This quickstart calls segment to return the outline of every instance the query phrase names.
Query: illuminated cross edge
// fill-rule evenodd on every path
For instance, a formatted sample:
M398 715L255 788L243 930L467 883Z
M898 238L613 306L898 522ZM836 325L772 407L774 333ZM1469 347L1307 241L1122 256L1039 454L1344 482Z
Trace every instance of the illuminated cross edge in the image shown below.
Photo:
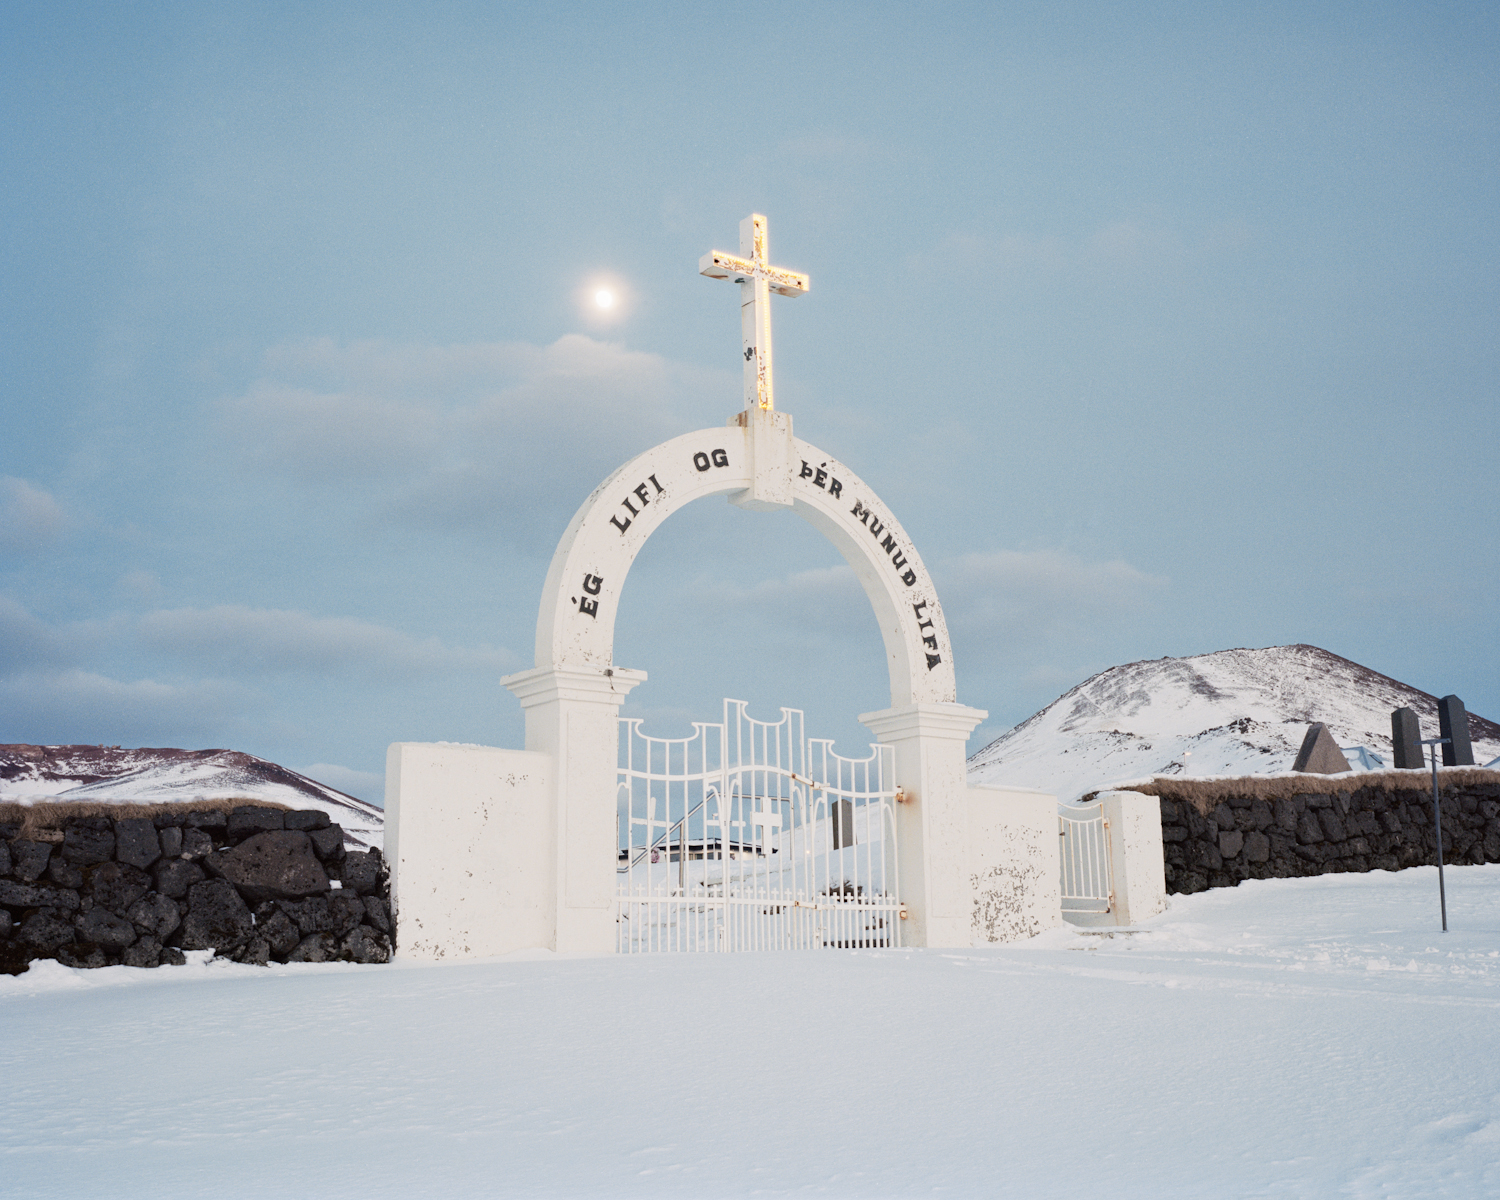
M700 258L700 274L711 278L730 279L741 285L742 351L744 362L744 400L746 409L774 410L770 297L771 290L785 296L795 296L808 292L809 276L768 265L766 216L754 213L740 223L740 256L714 249Z

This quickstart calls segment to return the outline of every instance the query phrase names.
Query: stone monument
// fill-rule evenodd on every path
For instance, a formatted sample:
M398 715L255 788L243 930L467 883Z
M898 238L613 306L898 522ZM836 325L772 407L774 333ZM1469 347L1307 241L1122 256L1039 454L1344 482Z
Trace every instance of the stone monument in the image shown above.
M1325 723L1313 723L1308 729L1292 769L1297 772L1336 774L1348 772L1351 768Z
M1442 760L1444 765L1475 765L1469 731L1466 709L1461 699L1455 695L1451 694L1442 698L1438 704L1440 736L1449 739L1442 747Z
M1419 722L1414 710L1409 707L1399 707L1391 713L1394 766L1399 769L1423 769L1426 764L1421 742Z

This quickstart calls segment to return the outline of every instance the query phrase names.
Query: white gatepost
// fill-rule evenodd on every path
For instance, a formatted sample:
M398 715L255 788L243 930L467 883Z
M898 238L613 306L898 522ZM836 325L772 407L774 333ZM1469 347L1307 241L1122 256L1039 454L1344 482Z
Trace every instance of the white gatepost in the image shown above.
M563 951L606 952L615 947L617 720L624 698L646 673L614 666L612 635L627 573L648 539L674 512L697 499L717 495L751 511L792 511L824 534L852 567L876 615L886 651L891 707L859 718L880 740L894 747L895 781L908 801L896 806L901 895L908 911L901 938L905 945L964 946L977 936L976 879L1008 878L1011 892L1026 886L1019 858L1035 857L1033 820L975 803L965 779L965 739L986 713L957 703L951 643L934 584L908 534L871 488L843 463L794 435L791 416L775 409L771 372L769 294L800 295L808 291L808 277L769 265L764 217L754 215L742 225L740 256L715 250L703 258L701 273L741 284L745 408L723 426L683 434L639 455L604 480L582 505L559 540L543 588L537 623L534 668L503 680L526 710L526 760L549 765L528 775L527 801L537 810L520 822L539 863L487 919L492 929L480 941L490 954L531 945ZM402 851L392 858L399 953L441 958L470 955L476 940L438 937L413 925L420 913L471 913L500 894L467 882L473 875L445 869L431 853L431 838L408 827L433 815L488 805L497 787L468 770L444 771L441 746L403 746L387 765L388 837ZM515 751L493 751L496 770Z
M526 716L526 751L551 757L554 783L548 798L553 839L547 858L554 927L547 947L561 952L610 952L615 946L616 787L618 766L618 721L620 707L631 689L646 679L645 671L607 669L602 672L547 667L505 677L502 682L520 700Z
M905 945L955 947L971 944L972 901L969 874L969 821L965 747L968 735L988 714L956 703L916 703L860 715L859 719L881 742L894 748L896 782L900 788L896 810L897 858L903 903L908 915L901 937Z
M1111 912L1115 925L1131 925L1160 913L1166 909L1166 899L1160 801L1157 797L1130 790L1116 791L1102 791L1098 796L1109 832L1111 882L1114 901Z

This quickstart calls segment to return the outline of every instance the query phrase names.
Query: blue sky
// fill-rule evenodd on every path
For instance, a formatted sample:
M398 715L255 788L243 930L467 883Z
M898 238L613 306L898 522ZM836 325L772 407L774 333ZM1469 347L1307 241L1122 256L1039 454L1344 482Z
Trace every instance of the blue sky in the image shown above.
M8 5L0 9L3 274L0 323L0 740L231 747L267 756L378 800L385 745L399 739L521 744L521 709L496 678L529 665L540 586L556 538L591 488L626 457L676 433L721 423L740 406L735 289L697 276L699 254L734 243L743 215L768 213L773 261L811 274L808 297L776 302L777 398L803 436L859 470L903 520L943 591L963 701L991 711L970 750L1101 668L1135 659L1302 641L1500 717L1496 423L1497 42L1494 6L757 5ZM676 515L638 559L622 601L616 662L650 672L628 708L667 735L740 695L762 716L791 704L848 752L869 741L853 717L888 702L875 619L836 552L794 517L705 502ZM606 274L628 298L609 324L579 303L580 288Z

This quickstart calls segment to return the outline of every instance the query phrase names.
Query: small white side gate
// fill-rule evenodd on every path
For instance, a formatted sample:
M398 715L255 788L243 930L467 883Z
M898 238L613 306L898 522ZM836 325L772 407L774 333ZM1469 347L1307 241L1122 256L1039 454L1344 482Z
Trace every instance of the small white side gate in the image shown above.
M1109 913L1113 907L1113 887L1110 862L1109 823L1104 815L1102 802L1095 805L1059 807L1061 882L1061 905L1064 913Z
M725 699L723 723L694 723L694 734L677 740L643 735L640 719L621 719L618 783L617 949L628 952L894 947L900 944L901 909L897 871L892 747L875 745L867 759L850 759L833 753L831 740L805 738L802 711L783 708L779 722L763 722L748 716L744 701Z

